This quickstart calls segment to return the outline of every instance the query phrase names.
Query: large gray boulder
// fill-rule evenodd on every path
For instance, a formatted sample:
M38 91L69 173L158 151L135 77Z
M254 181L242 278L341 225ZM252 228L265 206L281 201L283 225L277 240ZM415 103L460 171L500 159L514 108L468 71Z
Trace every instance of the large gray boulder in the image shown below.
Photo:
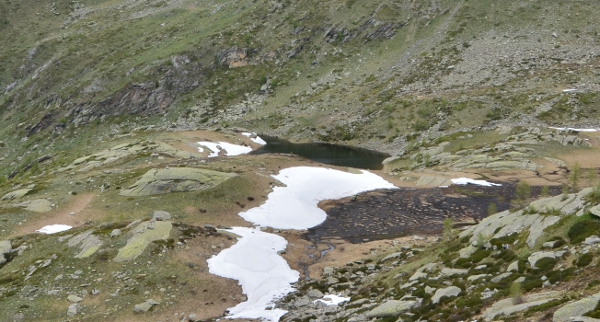
M171 219L171 214L167 212L163 211L154 211L152 218L152 220L159 221L165 221Z
M598 304L600 300L600 293L598 293L593 295L577 301L572 303L567 304L563 306L556 311L553 316L553 322L568 322L573 317L579 317L590 311L594 310Z
M483 317L484 321L491 321L500 316L507 316L517 312L524 311L532 307L546 303L559 298L561 294L555 291L546 292L527 295L522 298L523 303L515 304L514 299L510 298L501 300L496 302L484 312Z
M536 252L532 254L528 257L528 261L532 268L536 268L536 263L540 260L544 258L547 258L556 259L555 252L541 251L540 252Z
M463 275L467 274L469 270L467 269L459 269L443 268L441 272L442 275L446 277L449 277L457 275Z
M182 192L204 190L212 188L237 175L232 173L226 173L203 169L179 167L178 168L160 169L151 169L146 173L135 183L130 187L121 191L120 194L124 196L145 196L175 192Z
M5 241L0 242L0 264L4 264L7 260L5 257L5 254L7 254L11 252L12 251L12 247L10 242L9 240L5 240Z
M419 305L417 301L389 300L366 313L366 317L369 318L394 317L399 315L403 312L411 309Z
M461 289L459 287L453 286L449 286L449 287L441 289L436 290L435 294L432 297L432 301L434 304L438 304L442 297L453 297L457 296L461 293Z

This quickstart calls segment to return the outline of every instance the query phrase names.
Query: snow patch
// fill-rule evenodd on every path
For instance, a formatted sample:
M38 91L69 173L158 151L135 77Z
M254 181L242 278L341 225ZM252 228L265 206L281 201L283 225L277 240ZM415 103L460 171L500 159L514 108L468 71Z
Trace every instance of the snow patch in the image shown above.
M61 232L72 229L73 227L68 225L56 224L52 225L47 225L36 231L37 232L45 234L53 234Z
M237 279L248 299L232 308L228 309L229 314L228 318L264 319L276 322L288 311L274 308L274 301L281 298L294 290L291 284L297 282L299 278L299 273L291 269L285 260L277 253L286 249L287 241L278 235L266 233L256 228L233 227L230 232L241 236L236 244L207 260L210 273L223 277Z
M478 180L462 177L461 178L451 179L452 183L456 185L464 185L471 184L483 186L501 186L501 184L497 184L489 182L485 180Z
M325 295L322 299L315 300L313 303L321 302L326 304L328 306L337 305L344 302L350 301L351 297L343 297L339 295L335 295L327 294L329 295Z
M242 136L243 135L250 138L251 141L257 144L261 145L265 145L268 143L265 141L253 132L242 132Z
M585 132L596 132L599 130L597 129L582 129L574 128L566 127L568 128L562 127L550 127L548 128L553 129L561 131L568 131Z
M252 148L245 146L238 145L225 142L220 142L214 143L216 142L197 142L201 147L198 148L199 152L203 152L204 150L202 146L208 148L211 152L208 157L210 158L214 157L218 157L221 150L224 150L227 156L234 156L239 155L246 154L252 151Z
M355 174L332 169L316 167L293 167L281 170L279 174L272 177L286 185L286 187L275 187L268 196L268 200L262 205L239 214L245 220L260 226L267 226L279 229L295 229L299 230L311 228L323 222L326 218L326 213L317 206L320 201L326 200L339 199L367 191L378 189L396 189L393 184L368 171L362 170L360 174Z

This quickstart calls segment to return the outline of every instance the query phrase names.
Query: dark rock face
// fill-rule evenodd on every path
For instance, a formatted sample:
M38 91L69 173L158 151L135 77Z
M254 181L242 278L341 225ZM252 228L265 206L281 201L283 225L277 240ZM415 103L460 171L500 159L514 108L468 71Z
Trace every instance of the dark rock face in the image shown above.
M370 240L394 237L418 233L437 233L442 230L444 220L449 217L458 222L476 222L486 217L488 208L491 203L495 203L499 212L510 208L510 200L502 196L512 196L515 188L511 185L504 185L500 187L454 186L447 188L415 189L381 190L360 195L356 198L345 198L326 211L328 216L325 222L309 230L304 237L310 240L326 237L339 237L355 243L359 243L366 239Z

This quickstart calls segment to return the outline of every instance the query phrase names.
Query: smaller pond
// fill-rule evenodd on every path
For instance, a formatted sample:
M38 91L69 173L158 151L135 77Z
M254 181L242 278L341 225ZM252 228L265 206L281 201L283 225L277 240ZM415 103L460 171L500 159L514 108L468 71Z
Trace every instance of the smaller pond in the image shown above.
M264 135L259 135L268 143L252 153L253 154L286 153L295 154L320 163L341 166L345 166L362 169L379 170L383 168L382 161L391 155L362 148L324 143L292 143L286 140Z

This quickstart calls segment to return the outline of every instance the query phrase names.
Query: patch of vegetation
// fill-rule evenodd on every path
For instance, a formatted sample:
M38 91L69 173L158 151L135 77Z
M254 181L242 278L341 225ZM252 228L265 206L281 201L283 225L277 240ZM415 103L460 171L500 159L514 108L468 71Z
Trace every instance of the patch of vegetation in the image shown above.
M600 222L596 219L592 217L596 217L588 214L580 217L580 218L569 230L567 234L569 238L571 244L576 244L581 243L584 239L593 235L598 235L600 230Z
M583 267L587 266L592 262L594 257L593 254L589 253L585 253L575 260L574 261L574 265L576 265L578 267Z

